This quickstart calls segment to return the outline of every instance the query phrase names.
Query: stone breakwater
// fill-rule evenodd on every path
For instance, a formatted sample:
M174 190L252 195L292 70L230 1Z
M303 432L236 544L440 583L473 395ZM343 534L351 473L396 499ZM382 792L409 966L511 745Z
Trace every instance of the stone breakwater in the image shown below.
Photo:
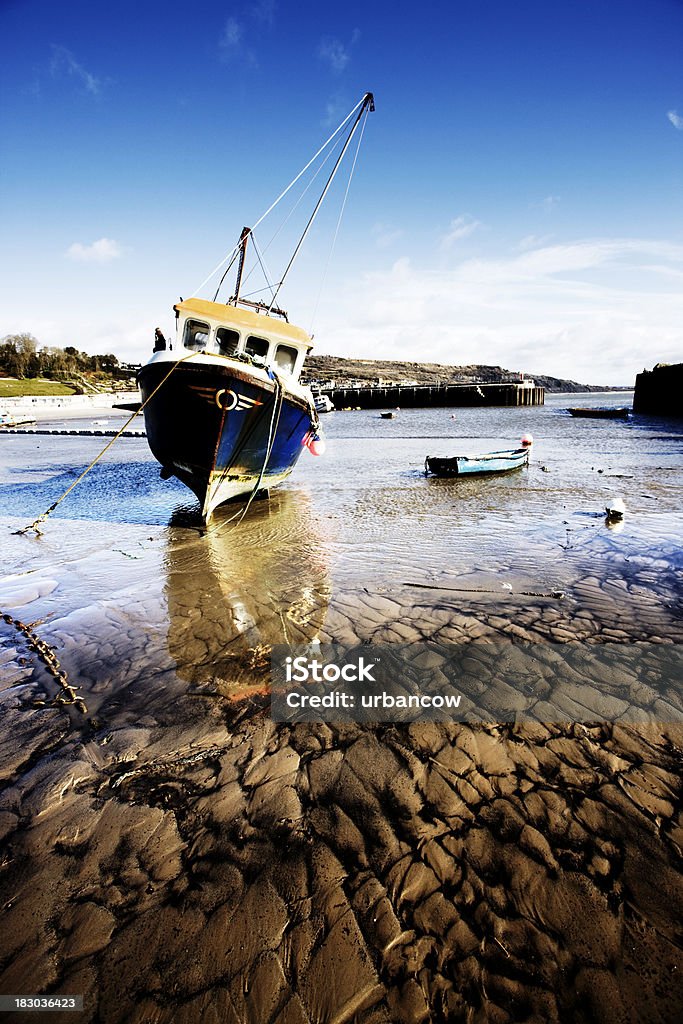
M0 991L83 993L85 1022L244 1022L284 1024L462 1021L675 1021L681 1015L681 772L683 728L672 724L377 725L275 724L268 716L269 644L317 638L331 642L500 639L613 639L683 641L672 562L644 557L621 579L576 574L562 602L492 591L504 576L477 574L439 581L473 590L435 597L390 583L376 590L331 577L315 546L295 545L291 571L277 581L278 545L270 547L271 565L237 554L229 536L212 542L181 529L164 553L164 601L160 601L158 575L130 543L114 559L119 590L70 609L55 578L14 593L50 644L70 678L79 680L88 711L51 705L56 685L7 624L1 630L0 834L2 838ZM73 583L75 568L66 566L61 580Z
M683 363L677 364L658 364L651 371L643 370L636 378L633 406L634 412L656 416L672 417L679 419L683 418Z

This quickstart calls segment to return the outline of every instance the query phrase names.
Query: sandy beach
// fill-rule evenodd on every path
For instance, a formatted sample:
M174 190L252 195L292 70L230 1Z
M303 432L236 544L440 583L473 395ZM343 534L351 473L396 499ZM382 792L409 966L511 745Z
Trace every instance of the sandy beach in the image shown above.
M379 440L371 414L334 415L326 461L304 463L286 487L252 509L237 531L225 522L202 534L186 492L158 483L143 440L126 440L38 536L12 534L48 504L97 446L97 439L26 438L3 438L5 574L0 586L0 670L1 993L82 993L82 1021L310 1024L321 1022L674 1022L682 1013L681 771L683 720L680 688L630 687L635 722L620 712L552 722L276 723L269 714L270 650L274 644L469 644L473 654L488 644L678 646L683 640L681 429L652 420L639 428L610 425L590 437L564 422L559 404L539 410L487 410L485 421L465 410L449 425L402 413ZM487 488L424 479L419 459L463 435L482 451L492 435L514 438L528 425L538 438L531 469ZM628 514L620 531L606 525L603 500L617 488L627 495Z

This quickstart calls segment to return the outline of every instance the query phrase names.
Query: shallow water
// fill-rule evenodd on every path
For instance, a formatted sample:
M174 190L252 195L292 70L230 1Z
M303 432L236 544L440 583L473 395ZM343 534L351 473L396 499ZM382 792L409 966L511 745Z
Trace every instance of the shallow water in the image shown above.
M235 506L222 509L204 533L193 494L176 481L162 481L144 439L121 438L48 519L40 536L14 534L54 502L104 446L103 439L72 436L0 436L0 487L4 586L0 586L0 612L29 608L31 620L42 619L41 638L78 651L84 630L95 660L103 606L126 614L128 645L118 643L118 656L154 675L158 643L164 647L164 671L175 662L180 674L197 681L202 671L234 639L244 652L261 644L317 639L340 641L468 640L488 635L515 635L530 639L678 640L683 636L683 505L683 425L638 417L627 422L572 419L565 404L626 404L630 395L601 396L551 396L544 407L517 409L401 410L393 420L382 420L376 410L331 414L322 418L329 447L321 459L304 453L290 480L267 500L254 502L244 522L234 524ZM535 437L529 468L490 478L444 480L424 476L425 455L476 452L514 446L527 431ZM603 510L616 495L626 500L625 521L610 527ZM62 656L72 676L84 670L65 649ZM201 642L193 637L197 615L203 623ZM290 619L303 616L305 628L295 629ZM113 689L118 666L108 659ZM71 420L71 429L87 427L88 421Z
M357 593L389 593L405 608L448 602L447 592L410 591L409 583L473 590L456 598L460 604L485 599L513 620L524 610L519 591L568 592L559 612L566 627L575 627L578 604L593 613L600 628L627 627L631 639L680 635L683 560L679 538L683 535L683 425L638 417L627 422L572 419L566 412L566 404L628 404L631 395L550 396L544 407L517 409L401 410L394 420L382 420L376 411L337 413L322 417L328 443L326 456L316 459L305 452L289 481L267 500L256 502L239 527L228 521L236 508L224 508L202 537L195 497L176 480L163 481L143 439L121 438L49 518L40 537L11 533L39 515L71 484L105 444L101 438L0 436L0 483L4 576L32 572L57 576L58 584L48 599L39 599L31 614L55 617L144 584L156 600L154 619L167 620L167 593L204 576L215 562L219 579L228 576L233 599L240 579L246 592L257 578L261 593L249 595L256 620L259 606L287 610L295 589L325 593L325 605L353 601ZM458 480L426 478L423 470L425 455L478 452L513 446L530 430L535 439L529 467L506 475ZM626 500L625 522L609 527L604 508L616 495ZM372 636L373 620L351 624L362 637ZM601 584L592 601L586 598L585 578ZM89 423L69 420L75 430ZM638 623L640 606L648 613Z
M329 445L323 459L304 453L290 480L235 525L229 508L202 531L195 498L176 481L163 481L143 439L121 439L35 534L15 535L57 499L105 444L102 438L0 436L1 611L26 624L28 633L0 621L0 668L3 726L0 736L0 903L9 914L0 955L0 992L85 992L88 1020L122 1021L224 1019L257 1021L388 1020L613 1020L617 1012L644 1020L674 1019L681 1002L671 989L681 967L675 921L680 865L680 735L667 725L533 728L279 726L266 715L270 644L302 641L379 642L506 640L683 642L683 423L637 418L628 422L571 419L566 405L628 404L631 396L551 396L544 408L400 411L393 421L374 411L330 414L322 419ZM536 438L529 467L506 476L458 481L424 477L424 457L515 447L528 430ZM46 642L86 706L59 703L60 685L30 637ZM603 509L617 495L628 506L624 524L609 528Z

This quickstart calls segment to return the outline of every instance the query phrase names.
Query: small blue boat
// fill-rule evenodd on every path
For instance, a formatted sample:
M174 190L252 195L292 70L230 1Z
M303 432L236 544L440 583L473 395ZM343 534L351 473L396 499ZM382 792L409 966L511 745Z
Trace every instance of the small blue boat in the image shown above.
M519 449L500 451L474 456L457 456L449 458L427 457L425 461L425 475L431 473L440 477L453 477L467 475L478 475L508 472L528 465L529 447L523 447Z

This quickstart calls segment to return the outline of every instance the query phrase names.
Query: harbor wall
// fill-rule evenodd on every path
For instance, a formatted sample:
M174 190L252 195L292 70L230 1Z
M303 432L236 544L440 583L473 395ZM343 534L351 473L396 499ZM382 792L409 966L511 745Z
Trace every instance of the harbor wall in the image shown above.
M511 383L487 384L422 385L408 386L339 387L327 392L336 409L352 408L441 407L531 406L544 404L545 388Z
M683 363L677 364L657 364L651 371L645 370L637 375L633 403L634 413L683 418Z

